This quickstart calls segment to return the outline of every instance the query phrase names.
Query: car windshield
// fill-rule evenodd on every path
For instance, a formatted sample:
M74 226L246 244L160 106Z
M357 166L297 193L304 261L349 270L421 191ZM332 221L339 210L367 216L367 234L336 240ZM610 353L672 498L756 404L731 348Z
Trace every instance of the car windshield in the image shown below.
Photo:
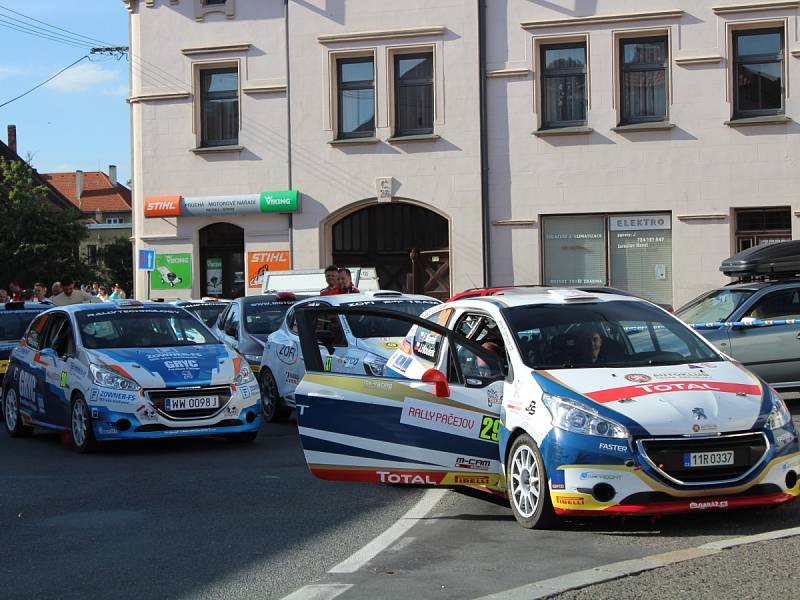
M700 337L675 318L653 306L642 302L622 300L564 305L540 304L504 309L507 322L516 336L522 358L529 367L536 369L618 367L678 364L690 362L711 362L722 360Z
M756 290L748 289L723 288L711 292L687 304L676 312L676 316L687 323L725 322L736 309L740 305L748 298L754 294Z
M345 317L354 337L359 338L375 338L390 337L395 338L404 337L408 332L410 327L407 322L379 316L362 315ZM342 304L346 307L364 307L386 309L417 316L429 308L440 303L434 300L419 300L397 299L391 300L362 301Z
M280 326L286 313L293 303L293 301L253 301L244 304L244 328L247 333L254 335L265 334L269 334L277 330Z
M20 340L24 334L26 329L36 315L43 311L34 309L32 310L8 310L0 311L0 342L14 341L15 342Z
M126 308L115 310L82 311L75 314L83 346L90 349L133 348L143 348L184 346L219 343L205 326L182 309L154 308Z
M217 303L212 302L195 305L184 306L184 308L196 316L208 327L212 327L216 322L218 317L225 309L227 307L227 303Z

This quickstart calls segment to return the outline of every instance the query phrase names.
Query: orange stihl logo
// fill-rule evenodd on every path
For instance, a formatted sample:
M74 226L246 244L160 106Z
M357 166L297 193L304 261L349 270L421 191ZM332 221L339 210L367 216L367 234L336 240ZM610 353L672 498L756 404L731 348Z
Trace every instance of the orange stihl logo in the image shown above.
M155 197L145 198L144 217L160 217L179 216L181 209L180 202L182 196L161 196Z

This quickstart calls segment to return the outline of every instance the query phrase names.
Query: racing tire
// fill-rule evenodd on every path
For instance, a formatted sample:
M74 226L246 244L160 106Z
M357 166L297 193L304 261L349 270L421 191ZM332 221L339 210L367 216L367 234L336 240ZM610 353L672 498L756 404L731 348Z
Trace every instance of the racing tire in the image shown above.
M264 421L271 423L284 422L288 418L289 412L285 406L283 400L279 394L277 384L271 370L263 366L260 378L261 404L262 417Z
M258 429L254 430L243 432L228 434L225 437L226 440L232 443L251 443L257 438L258 434Z
M22 423L19 404L19 398L16 390L13 386L9 386L6 390L2 405L3 405L3 416L7 433L12 437L22 437L31 435L33 428Z
M70 438L73 449L80 453L89 453L95 450L97 444L93 430L89 408L84 398L81 394L76 394L71 404L70 415Z
M520 525L529 529L548 529L558 522L552 506L547 475L542 456L536 444L529 435L523 434L514 441L509 452L506 468L506 477L508 488L508 496L514 516Z

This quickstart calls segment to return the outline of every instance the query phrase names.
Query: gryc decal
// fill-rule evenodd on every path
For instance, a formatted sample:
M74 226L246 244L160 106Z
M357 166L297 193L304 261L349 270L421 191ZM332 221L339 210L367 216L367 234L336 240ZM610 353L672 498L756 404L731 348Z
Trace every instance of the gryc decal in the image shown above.
M705 391L722 392L752 395L757 396L761 394L760 386L752 384L717 382L675 381L670 382L643 384L615 388L586 393L585 395L596 402L603 403L652 394L694 391Z

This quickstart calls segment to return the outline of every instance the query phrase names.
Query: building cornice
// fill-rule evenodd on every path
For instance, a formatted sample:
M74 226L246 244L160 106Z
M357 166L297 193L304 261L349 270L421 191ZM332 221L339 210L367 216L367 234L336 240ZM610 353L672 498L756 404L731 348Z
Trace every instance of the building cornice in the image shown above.
M730 216L725 213L708 213L706 214L690 214L676 215L676 218L681 221L691 221L714 220L722 220L726 219Z
M242 88L242 92L246 94L259 94L282 93L286 92L287 88L286 83L264 83L255 81L245 83Z
M175 100L187 99L191 97L190 92L166 92L162 93L158 93L140 94L136 96L132 96L127 99L128 103L132 104L142 102L154 101Z
M422 27L404 28L382 30L378 30L317 35L317 41L322 44L341 42L346 42L376 40L400 38L426 36L439 36L444 34L446 30L446 26L426 26Z
M534 227L538 222L534 219L502 219L492 221L493 226L521 227Z
M736 14L745 12L766 11L788 9L796 9L800 4L800 0L782 0L784 1L767 2L740 4L724 5L711 8L715 14L720 15Z
M688 65L711 64L720 63L724 58L720 55L709 55L707 56L681 57L676 57L674 60L675 64L683 66Z
M663 10L612 14L548 19L520 22L522 29L531 30L556 27L571 27L592 24L601 24L636 21L650 20L679 19L685 12L680 9Z
M491 78L518 77L527 77L530 73L530 69L526 68L505 68L503 69L498 69L489 71L486 73L486 77Z
M236 42L238 43L222 44L216 44L212 45L184 48L180 49L183 54L188 56L200 54L239 52L239 53L248 51L252 44L244 42Z

